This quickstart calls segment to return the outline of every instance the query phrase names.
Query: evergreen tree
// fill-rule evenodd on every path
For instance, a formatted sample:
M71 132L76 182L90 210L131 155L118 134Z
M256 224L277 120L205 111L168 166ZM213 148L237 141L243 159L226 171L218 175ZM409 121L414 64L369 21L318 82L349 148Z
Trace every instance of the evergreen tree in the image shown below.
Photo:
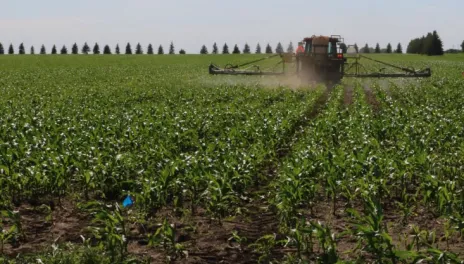
M55 45L53 45L51 53L52 55L56 55L57 53L57 49Z
M34 46L31 46L30 50L30 54L33 55L35 54L35 51Z
M158 53L156 54L161 55L165 54L164 53L164 50L161 44L158 49Z
M25 48L22 42L19 47L19 54L24 55L25 53Z
M348 49L347 45L345 43L341 43L340 46L340 50L341 48L342 53L347 53L347 49Z
M464 52L464 39L461 45L462 52Z
M240 50L237 45L235 45L232 53L235 54L240 54L241 53Z
M72 47L72 51L71 49L72 54L76 54L74 55L78 54L78 49L79 51L77 44L78 43L74 43Z
M110 48L109 45L105 45L103 50L103 54L107 55L111 55L112 53Z
M68 53L67 49L65 45L64 44L61 50L60 49L60 54L65 55Z
M270 44L267 44L265 51L266 54L272 54L273 53L272 46L271 48Z
M366 43L365 47L362 49L362 53L370 53L370 49L367 43Z
M149 44L147 48L147 54L152 55L154 54L154 52L152 44Z
M186 51L183 49L182 48L179 52L179 54L184 55L186 54Z
M127 43L125 53L127 55L131 55L132 53L132 49L130 43Z
M356 53L359 53L359 49L357 44L355 42L354 46Z
M4 53L4 48L1 42L0 45L0 55L3 55Z
M14 53L14 49L12 44L11 43L8 50L8 54L13 55Z
M100 49L98 43L95 43L93 50L93 54L100 54Z
M245 54L250 54L251 52L249 45L246 43L244 47L243 52Z
M262 52L261 51L261 47L259 43L258 43L256 47L255 54L261 54Z
M375 49L375 53L381 53L381 49L380 48L379 43L377 43Z
M86 42L85 42L82 48L82 54L88 54L90 52L90 48Z
M433 49L433 55L443 55L444 53L443 44L441 39L438 34L436 30L434 30L432 35L433 35L432 47Z
M401 43L398 43L397 48L395 51L395 53L399 53L399 54L403 53Z
M115 53L119 55L120 53L120 48L118 43L115 48Z
M213 44L213 49L212 54L218 54L218 48L216 43Z
M287 48L287 53L294 53L294 47L292 42L290 42Z
M205 45L203 45L200 51L200 54L208 54L208 51Z
M227 44L225 43L223 47L222 54L229 54L229 49Z
M139 42L136 46L136 49L135 54L139 55L143 54L142 46L141 46Z
M169 50L169 54L175 54L175 48L173 42L171 41Z
M392 47L390 43L388 43L386 51L386 53L392 53Z
M40 50L40 54L43 55L47 54L46 53L46 49L44 45L42 45Z
M279 42L277 45L276 49L276 53L280 54L284 52L284 50L281 43Z

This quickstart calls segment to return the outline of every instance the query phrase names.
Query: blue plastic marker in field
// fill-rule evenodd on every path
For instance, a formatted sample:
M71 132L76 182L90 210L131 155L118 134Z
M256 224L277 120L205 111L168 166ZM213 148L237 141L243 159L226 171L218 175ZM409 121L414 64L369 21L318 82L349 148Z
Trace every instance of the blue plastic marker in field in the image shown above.
M123 203L122 203L124 208L132 206L134 203L134 202L133 198L129 195L128 194L124 200L123 199Z

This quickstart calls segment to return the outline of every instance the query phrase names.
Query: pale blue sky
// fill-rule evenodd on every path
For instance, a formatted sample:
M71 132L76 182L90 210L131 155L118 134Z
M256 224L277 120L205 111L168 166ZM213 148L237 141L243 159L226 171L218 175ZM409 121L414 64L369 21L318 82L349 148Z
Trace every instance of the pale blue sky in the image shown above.
M207 0L173 0L169 1L147 0L80 0L76 1L62 0L0 0L0 41L6 46L13 42L16 48L22 41L28 47L33 44L37 48L44 43L49 52L53 43L60 47L64 44L69 48L72 43L76 42L81 46L85 41L92 45L97 42L102 46L108 43L113 49L117 42L123 48L128 41L134 46L139 41L145 48L150 42L156 47L161 44L166 48L171 40L175 43L176 49L184 48L189 53L198 53L202 44L206 44L210 52L213 42L217 42L220 48L226 42L231 46L238 43L241 49L247 41L253 49L258 41L262 46L269 42L274 47L280 41L286 47L290 40L294 43L307 36L323 34L342 34L347 44L357 43L361 47L367 42L373 47L378 41L383 48L390 41L395 47L398 42L402 42L404 50L411 38L420 36L436 29L444 42L445 48L458 48L464 38L464 0L395 0L387 1L359 0L343 1L339 0L327 1L293 0L295 1L273 0L233 0L229 1Z

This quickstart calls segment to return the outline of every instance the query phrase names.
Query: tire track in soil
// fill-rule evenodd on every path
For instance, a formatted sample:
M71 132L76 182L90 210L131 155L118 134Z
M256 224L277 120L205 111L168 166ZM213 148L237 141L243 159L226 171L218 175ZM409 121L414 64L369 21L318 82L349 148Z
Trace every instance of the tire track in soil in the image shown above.
M343 102L344 106L348 106L352 104L353 102L353 96L354 90L352 85L345 85L344 88L344 95Z
M309 108L307 112L293 125L284 141L276 147L277 157L262 164L260 181L251 189L248 192L252 198L249 202L243 205L247 213L229 221L223 221L223 227L213 231L207 241L196 241L202 243L208 241L209 247L200 249L200 248L188 254L195 258L187 262L183 261L178 263L257 263L259 256L254 252L250 245L265 235L278 234L278 230L279 222L276 213L269 209L268 196L271 181L277 176L280 164L291 152L291 147L300 137L304 131L303 127L308 126L310 121L318 116L323 109L328 99L333 87L328 87L316 101L313 107ZM232 231L236 231L240 237L246 238L246 243L241 247L237 245L233 246L226 240L231 237ZM278 259L284 257L284 249L273 250L272 257ZM199 236L198 240L206 240ZM284 239L285 237L278 237L276 239ZM212 242L211 238L215 238Z
M379 112L381 108L381 104L380 103L377 99L369 84L363 84L363 88L365 95L366 100L367 102L371 107L371 108L375 114L376 113Z

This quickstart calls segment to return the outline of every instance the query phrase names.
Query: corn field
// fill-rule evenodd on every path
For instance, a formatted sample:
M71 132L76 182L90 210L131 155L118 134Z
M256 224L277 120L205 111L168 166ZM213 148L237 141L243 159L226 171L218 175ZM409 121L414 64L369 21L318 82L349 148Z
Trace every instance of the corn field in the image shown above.
M11 263L461 263L464 258L464 85L462 56L454 55L437 58L408 55L376 55L379 59L402 65L420 68L428 64L432 70L432 77L427 79L345 79L342 83L328 87L322 84L293 87L277 78L208 76L206 67L211 60L225 63L247 61L257 55L188 56L118 56L0 57L0 263ZM120 203L129 196L132 206L124 206Z

